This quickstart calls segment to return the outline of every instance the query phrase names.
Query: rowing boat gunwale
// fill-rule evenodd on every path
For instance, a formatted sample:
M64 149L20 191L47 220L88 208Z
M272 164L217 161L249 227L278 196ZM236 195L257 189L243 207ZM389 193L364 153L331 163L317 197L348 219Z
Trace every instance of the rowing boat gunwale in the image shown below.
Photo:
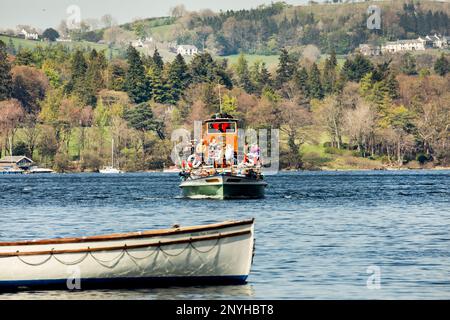
M18 251L14 252L8 252L4 253L0 252L0 258L22 256L51 255L62 254L86 253L124 250L139 249L153 247L160 247L166 245L171 245L204 241L235 237L250 234L253 232L250 230L242 230L244 231L239 231L215 234L214 235L198 236L182 239L171 240L165 241L161 241L150 243L131 245L114 246L106 247L100 247L90 248L90 247L78 249L47 250L41 251L28 251L22 252Z
M10 242L0 242L0 247L15 246L44 245L51 244L65 244L74 243L95 242L108 241L123 240L141 238L149 238L153 237L174 235L186 233L207 231L219 229L245 225L254 223L254 218L250 219L237 221L229 221L218 223L205 225L173 228L169 229L151 230L139 232L121 233L84 237L62 238L35 240L29 240Z

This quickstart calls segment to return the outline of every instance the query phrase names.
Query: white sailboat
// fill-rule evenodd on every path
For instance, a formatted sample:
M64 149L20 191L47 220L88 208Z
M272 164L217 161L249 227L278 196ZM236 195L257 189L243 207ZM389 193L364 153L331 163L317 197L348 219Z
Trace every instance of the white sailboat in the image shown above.
M122 173L124 172L119 169L114 167L114 139L112 139L111 162L111 166L107 166L100 170L99 171L100 173L105 174L117 174Z

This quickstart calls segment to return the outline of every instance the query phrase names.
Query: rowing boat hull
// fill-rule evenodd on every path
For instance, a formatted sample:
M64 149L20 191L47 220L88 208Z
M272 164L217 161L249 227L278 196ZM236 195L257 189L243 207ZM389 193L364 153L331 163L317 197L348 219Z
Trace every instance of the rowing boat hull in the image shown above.
M245 283L251 268L253 253L253 220L242 221L195 227L180 228L157 231L70 239L46 240L31 242L9 243L0 243L0 289L27 287L51 287L71 289L77 288L77 282L81 288L124 287L218 283L223 284Z
M237 176L217 175L207 177L187 180L182 182L180 185L184 197L191 198L204 198L202 197L220 199L253 199L264 198L265 190L268 184L264 181Z

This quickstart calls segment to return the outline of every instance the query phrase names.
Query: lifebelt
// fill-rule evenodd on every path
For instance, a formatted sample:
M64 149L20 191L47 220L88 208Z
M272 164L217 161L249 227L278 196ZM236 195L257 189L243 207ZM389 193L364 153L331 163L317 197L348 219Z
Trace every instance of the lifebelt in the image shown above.
M250 158L249 158L247 154L244 154L244 158L242 162L237 165L240 167L244 166L248 167L251 167L255 165L255 161Z
M189 156L187 160L189 166L193 168L197 168L200 167L201 163L202 163L201 160L197 159L195 155L193 154Z
M254 166L254 161L252 159L248 158L247 160L248 161L243 164L248 167Z

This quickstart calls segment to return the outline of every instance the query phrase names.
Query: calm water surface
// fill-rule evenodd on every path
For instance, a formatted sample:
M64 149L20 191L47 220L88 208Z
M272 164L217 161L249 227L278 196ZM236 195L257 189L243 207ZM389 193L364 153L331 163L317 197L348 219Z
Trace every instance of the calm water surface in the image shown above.
M85 174L0 176L0 241L91 235L169 227L176 223L183 225L194 225L231 219L256 218L256 255L248 284L239 286L221 286L127 290L97 290L78 292L51 291L25 292L0 295L0 299L74 298L79 299L330 299L373 299L450 298L450 171L354 172L282 173L267 178L269 184L266 199L227 201L182 199L178 187L179 179L177 175L152 173L115 175ZM366 284L369 275L366 269L375 265L381 269L381 289L369 290Z

